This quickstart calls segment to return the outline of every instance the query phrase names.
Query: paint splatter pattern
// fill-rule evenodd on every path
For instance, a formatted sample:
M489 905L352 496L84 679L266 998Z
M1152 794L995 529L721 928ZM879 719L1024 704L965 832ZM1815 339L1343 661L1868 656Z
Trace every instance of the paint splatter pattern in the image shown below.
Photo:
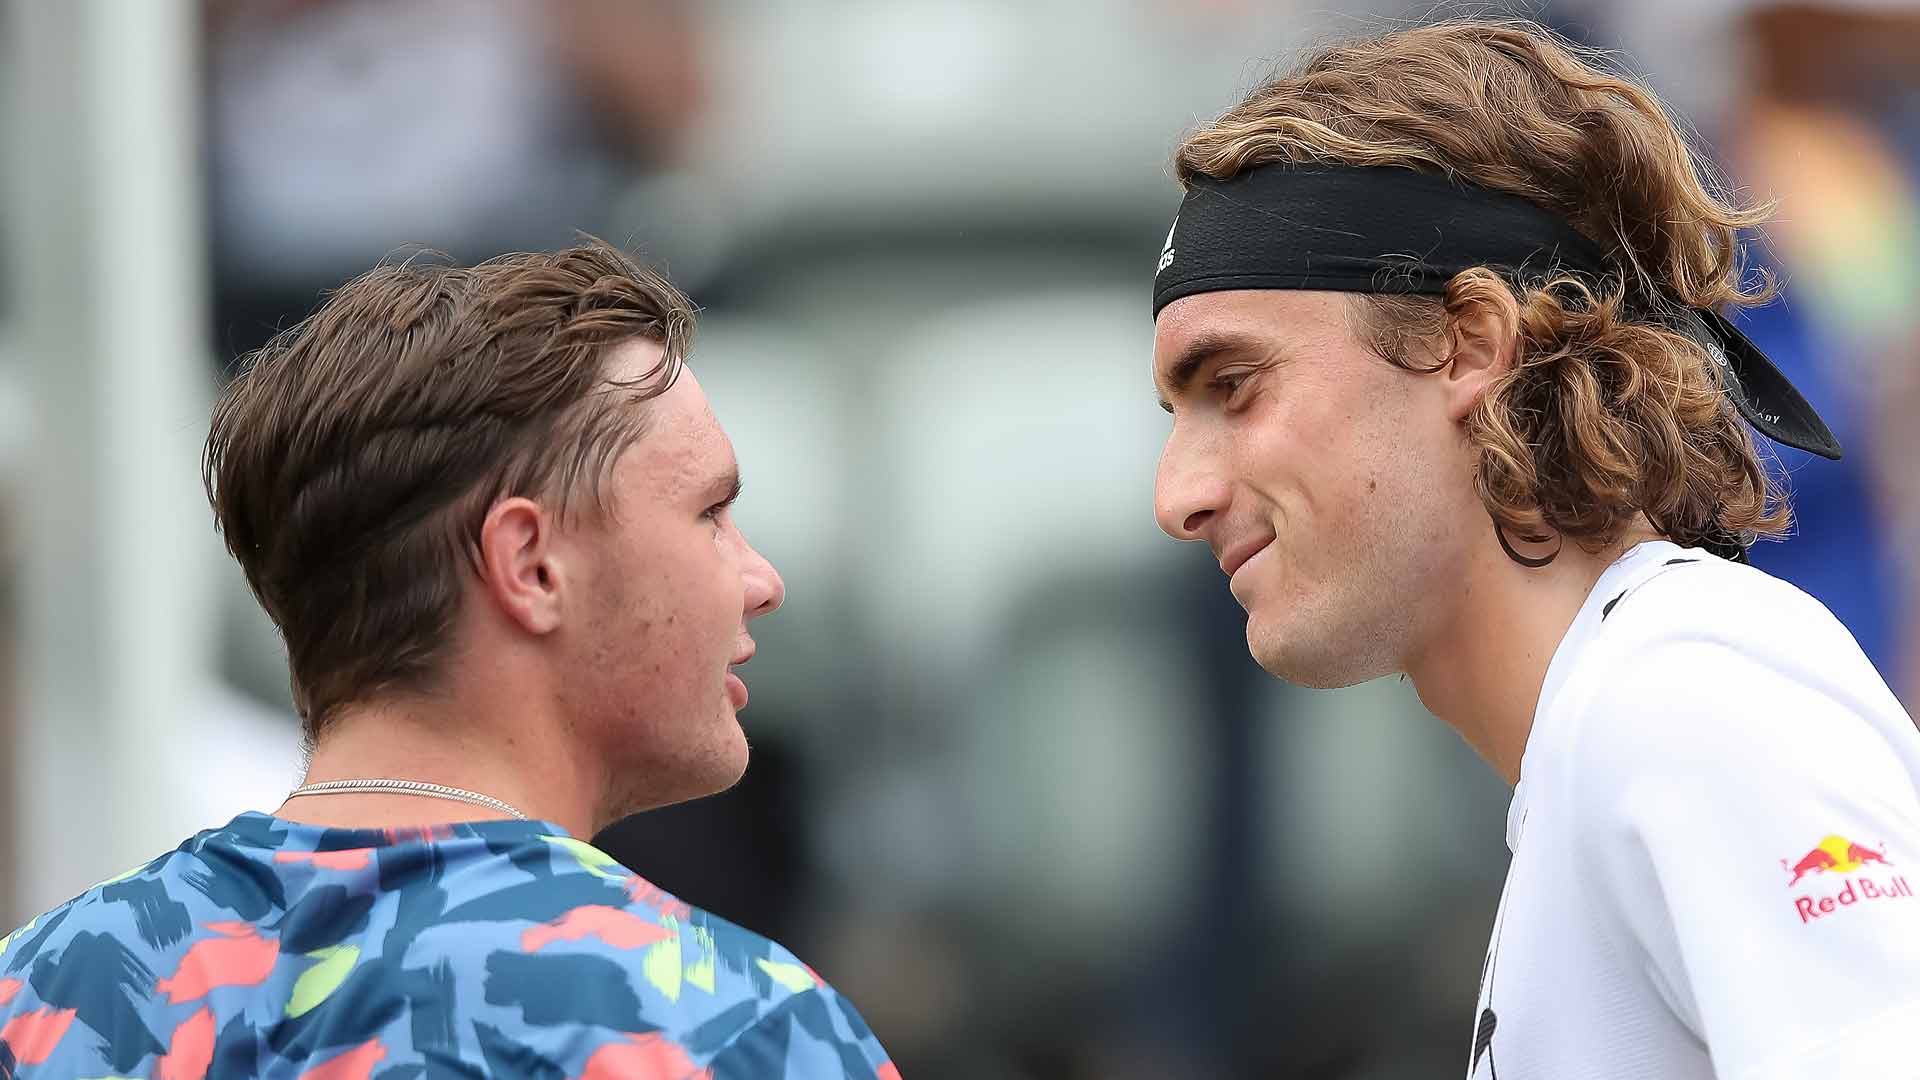
M324 829L248 813L47 913L0 940L0 1079L133 1076L193 1080L270 1076L301 1080L417 1080L430 1074L574 1080L899 1080L900 1075L852 1005L783 947L672 898L598 850L545 822L499 821L397 831Z

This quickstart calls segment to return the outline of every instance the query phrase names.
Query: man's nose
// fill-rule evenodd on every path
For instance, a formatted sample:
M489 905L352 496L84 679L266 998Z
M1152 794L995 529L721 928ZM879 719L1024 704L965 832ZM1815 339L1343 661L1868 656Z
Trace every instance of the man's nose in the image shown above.
M785 593L784 581L768 560L742 538L746 556L744 574L747 585L745 596L745 617L751 619L766 615L778 609L784 601Z
M1207 453L1190 439L1184 438L1177 425L1163 451L1156 476L1155 507L1158 524L1169 536L1181 541L1205 541L1208 524L1227 506L1230 487L1215 455Z

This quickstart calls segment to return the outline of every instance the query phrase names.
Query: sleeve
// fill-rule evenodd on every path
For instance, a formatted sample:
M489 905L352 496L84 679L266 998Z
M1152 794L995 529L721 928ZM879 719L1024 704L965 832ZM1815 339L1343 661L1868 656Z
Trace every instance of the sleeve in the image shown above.
M1899 740L1913 732L1905 717L1867 716L1805 680L1760 663L1719 642L1668 641L1623 659L1581 709L1574 760L1576 833L1601 917L1626 933L1656 990L1708 1048L1718 1075L1734 1080L1885 1073L1920 1062L1920 805L1912 769L1920 754Z

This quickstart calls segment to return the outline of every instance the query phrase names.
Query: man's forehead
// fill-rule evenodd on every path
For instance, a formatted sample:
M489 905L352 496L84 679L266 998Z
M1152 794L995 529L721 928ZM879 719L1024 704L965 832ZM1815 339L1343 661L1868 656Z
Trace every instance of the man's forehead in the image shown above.
M734 448L691 368L682 366L669 390L637 406L648 411L646 430L634 448L635 456L645 463L644 471L665 488L675 491L726 482L738 471Z
M1197 341L1221 342L1236 339L1280 345L1350 332L1351 324L1347 317L1348 294L1327 291L1267 289L1263 290L1230 290L1197 294L1172 301L1156 318L1155 353L1157 367L1170 365Z

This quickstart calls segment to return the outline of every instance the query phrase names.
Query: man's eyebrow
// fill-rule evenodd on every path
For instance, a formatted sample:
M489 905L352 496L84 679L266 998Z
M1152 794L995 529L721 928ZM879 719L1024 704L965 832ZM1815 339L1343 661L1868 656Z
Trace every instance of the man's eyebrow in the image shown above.
M1168 367L1166 381L1174 397L1183 394L1201 369L1210 362L1226 354L1257 349L1260 345L1254 338L1238 332L1228 331L1207 331L1199 334L1184 347ZM1158 403L1163 410L1172 412L1172 405L1168 397L1158 397Z

